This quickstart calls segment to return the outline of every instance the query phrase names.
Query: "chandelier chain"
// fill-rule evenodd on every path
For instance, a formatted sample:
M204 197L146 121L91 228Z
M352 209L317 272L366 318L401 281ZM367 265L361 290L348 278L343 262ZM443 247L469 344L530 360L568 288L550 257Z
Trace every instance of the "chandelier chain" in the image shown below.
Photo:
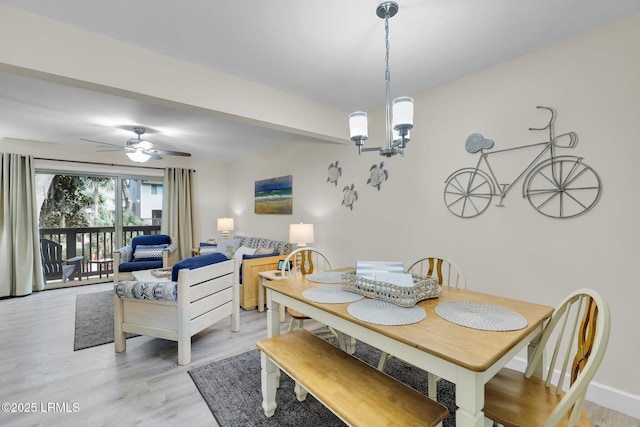
M385 117L386 121L385 126L386 140L387 144L386 149L388 152L392 152L393 135L391 122L390 89L390 79L389 56L389 49L390 51L389 42L389 15L388 11L385 15L385 48L386 52L385 57L386 69L385 73L386 93L386 106Z
M364 147L364 142L368 139L367 114L363 111L357 111L349 114L350 139L355 142L358 153L373 151L378 151L381 156L391 157L397 154L403 156L405 147L409 141L409 130L413 128L413 97L399 97L393 101L393 121L392 117L392 108L390 88L390 65L389 18L393 17L398 11L398 4L394 1L389 0L379 4L376 10L376 16L384 19L385 37L385 66L386 106L386 145L375 147Z
M389 52L390 48L389 39L389 28L388 19L389 19L388 15L386 15L385 20L385 50L386 48L385 59L386 70L385 73L385 79L388 80L390 79L389 58Z

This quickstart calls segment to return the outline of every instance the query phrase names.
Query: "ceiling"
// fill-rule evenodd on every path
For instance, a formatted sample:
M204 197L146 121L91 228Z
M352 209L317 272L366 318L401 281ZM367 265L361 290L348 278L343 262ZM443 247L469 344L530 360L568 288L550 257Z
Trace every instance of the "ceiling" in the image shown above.
M100 0L0 0L0 4L22 10L172 57L303 97L348 112L382 107L384 103L384 22L375 15L377 0L226 0ZM432 87L454 80L640 12L640 0L399 0L399 13L390 20L390 60L392 97L413 96ZM187 151L200 158L228 161L265 148L292 136L280 131L243 124L219 118L12 74L0 73L0 137L69 144L89 144L83 138L121 145L133 135L132 126L148 126L148 139L157 142L159 149Z

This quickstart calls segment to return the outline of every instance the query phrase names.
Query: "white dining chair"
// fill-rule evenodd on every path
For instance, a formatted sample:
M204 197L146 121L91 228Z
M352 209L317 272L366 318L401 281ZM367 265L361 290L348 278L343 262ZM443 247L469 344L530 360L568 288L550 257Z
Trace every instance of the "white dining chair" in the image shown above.
M331 265L327 257L318 250L310 247L302 247L294 250L286 257L281 268L281 277L285 278L291 275L304 274L311 274L315 272L331 271ZM312 332L317 336L325 340L330 341L336 339L340 347L344 350L345 346L343 336L331 327L326 327ZM291 317L288 330L290 332L296 328L303 328L305 320L312 319L305 314L287 307L286 312Z
M451 260L440 257L426 257L415 262L409 267L407 271L413 274L417 274L432 277L437 277L438 281L441 286L448 286L457 288L466 289L467 287L466 279L459 266Z
M467 288L466 279L459 266L454 262L448 259L440 257L426 257L418 260L412 264L407 270L407 272L424 276L433 277L437 278L440 285L464 289ZM437 401L437 383L440 378L428 372L428 393L430 398ZM394 356L386 352L382 352L378 365L378 370L383 371L388 360L392 359Z
M610 310L604 298L593 289L581 289L572 293L557 307L545 328L539 343L524 373L507 368L500 370L485 386L485 405L483 411L487 419L506 426L516 426L531 425L549 427L562 425L570 427L591 425L588 417L582 407L584 402L588 386L600 365L607 348L610 332ZM551 355L549 366L544 364L545 352ZM535 371L542 372L542 378L533 377Z

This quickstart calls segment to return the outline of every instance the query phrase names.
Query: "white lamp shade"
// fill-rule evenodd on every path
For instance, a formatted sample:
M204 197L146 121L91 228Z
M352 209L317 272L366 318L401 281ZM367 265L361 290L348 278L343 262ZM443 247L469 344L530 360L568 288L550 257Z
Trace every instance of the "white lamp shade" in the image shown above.
M298 224L290 224L289 241L292 243L296 243L301 245L305 245L314 242L314 231L313 224L308 224L300 223Z
M410 129L413 127L413 98L407 97L401 97L393 100L393 108L392 112L393 120L393 129L397 128L406 127Z
M135 162L141 163L145 162L149 160L151 156L150 155L145 153L141 150L136 149L135 151L131 152L126 152L126 154L129 158L131 160Z
M368 134L367 113L360 111L354 112L349 115L350 139L364 139L368 138Z
M218 218L217 221L217 230L220 231L233 231L234 229L234 219L232 218L228 218L224 217L226 218Z

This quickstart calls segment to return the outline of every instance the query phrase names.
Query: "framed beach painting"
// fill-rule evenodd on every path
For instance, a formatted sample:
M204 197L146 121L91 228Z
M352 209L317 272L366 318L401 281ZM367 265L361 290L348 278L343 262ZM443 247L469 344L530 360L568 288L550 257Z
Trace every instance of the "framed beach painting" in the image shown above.
M292 214L292 175L257 181L255 183L255 214Z

